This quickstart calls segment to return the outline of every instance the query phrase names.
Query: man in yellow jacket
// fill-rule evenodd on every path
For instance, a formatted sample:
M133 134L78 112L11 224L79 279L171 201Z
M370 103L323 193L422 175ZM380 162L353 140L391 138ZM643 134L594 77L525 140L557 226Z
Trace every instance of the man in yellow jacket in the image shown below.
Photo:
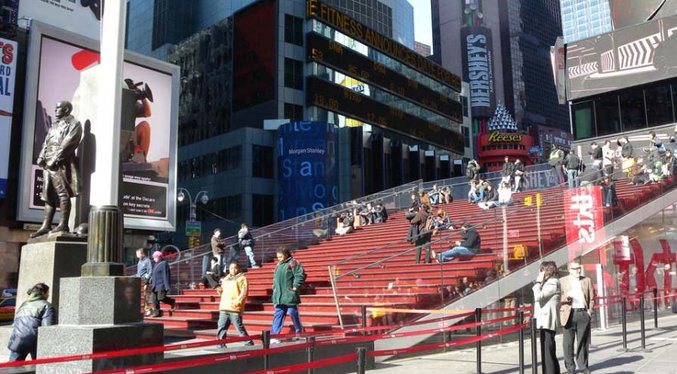
M227 331L231 323L236 327L240 336L249 336L242 322L242 314L247 296L248 292L248 283L244 274L240 272L240 268L238 263L234 261L229 264L228 274L221 279L221 285L217 290L221 297L219 307L219 317L217 331L217 339L225 339ZM244 344L248 346L254 345L253 341L250 340ZM226 344L221 344L222 349L226 347Z

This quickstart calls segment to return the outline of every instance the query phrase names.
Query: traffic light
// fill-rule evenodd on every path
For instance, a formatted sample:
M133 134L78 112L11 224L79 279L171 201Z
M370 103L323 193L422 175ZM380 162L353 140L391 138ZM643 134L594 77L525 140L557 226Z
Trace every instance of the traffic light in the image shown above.
M195 247L200 245L200 237L191 236L188 240L188 247L191 248Z

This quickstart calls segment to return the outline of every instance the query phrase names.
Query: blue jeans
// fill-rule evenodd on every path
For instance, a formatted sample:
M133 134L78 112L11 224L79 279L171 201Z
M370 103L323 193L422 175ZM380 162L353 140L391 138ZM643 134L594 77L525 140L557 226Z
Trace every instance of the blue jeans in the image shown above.
M475 194L470 196L471 200L471 202L477 202L482 200L484 196L484 191L483 189L479 189L477 190L476 190Z
M570 169L568 170L567 171L567 177L568 187L571 188L575 188L580 186L579 174L579 170Z
M28 355L30 354L32 359L36 359L36 355L37 347L31 351L19 352L11 351L10 354L8 361L25 361Z
M251 246L246 246L244 248L246 255L249 260L250 264L250 267L257 266L253 250Z
M454 258L459 257L473 256L477 253L468 248L461 246L455 246L449 250L444 252L440 254L441 262L449 261Z
M235 326L240 336L248 336L247 332L242 321L242 314L233 312L220 311L217 326L217 339L223 339L227 336L227 331L231 323Z
M274 335L280 334L287 313L289 313L293 323L294 327L296 333L302 333L302 325L299 316L298 312L297 305L276 305L275 309L273 322L271 330L271 334Z

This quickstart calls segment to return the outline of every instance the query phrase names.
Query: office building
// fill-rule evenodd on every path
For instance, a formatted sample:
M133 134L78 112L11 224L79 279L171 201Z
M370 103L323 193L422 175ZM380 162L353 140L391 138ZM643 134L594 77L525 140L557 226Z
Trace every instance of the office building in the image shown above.
M560 4L562 23L562 30L564 38L564 42L568 43L605 33L611 31L613 27L608 0L560 0Z
M425 57L429 57L432 53L431 46L428 45L420 42L415 42L415 51Z

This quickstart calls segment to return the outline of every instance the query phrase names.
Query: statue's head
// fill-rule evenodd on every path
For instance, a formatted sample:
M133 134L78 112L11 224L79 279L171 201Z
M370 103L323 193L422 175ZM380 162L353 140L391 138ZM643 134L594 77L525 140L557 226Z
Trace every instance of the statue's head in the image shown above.
M55 115L57 119L63 118L71 114L73 108L71 103L68 101L61 101L57 103L55 110Z

